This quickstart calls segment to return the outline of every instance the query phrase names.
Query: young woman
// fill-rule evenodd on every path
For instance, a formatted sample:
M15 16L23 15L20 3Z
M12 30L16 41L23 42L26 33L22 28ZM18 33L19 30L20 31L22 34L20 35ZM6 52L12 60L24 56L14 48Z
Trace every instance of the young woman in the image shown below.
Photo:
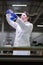
M33 25L34 24L30 23L30 18L29 13L25 11L25 12L22 13L20 18L14 13L12 12L14 11L8 10L7 9L6 16L7 22L14 28L16 29L16 34L14 42L14 47L30 47L30 37L33 29ZM14 55L30 55L30 51L25 51L27 50L23 51L25 50L20 51L22 50L18 51L19 50L15 51L14 49L13 54ZM15 18L16 20L14 23Z

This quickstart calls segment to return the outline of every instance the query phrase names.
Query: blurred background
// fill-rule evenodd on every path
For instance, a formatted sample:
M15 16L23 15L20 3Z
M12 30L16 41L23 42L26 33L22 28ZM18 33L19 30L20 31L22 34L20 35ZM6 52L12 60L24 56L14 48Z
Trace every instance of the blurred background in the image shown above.
M28 10L31 17L31 23L33 23L33 30L30 38L31 42L31 46L40 46L38 45L43 46L43 1L39 0L0 0L0 46L7 46L5 45L13 46L15 37L15 34L16 30L9 25L6 20L6 15L5 17L6 14L6 10L8 9L12 9L19 17L23 11ZM31 54L39 54L40 56L39 52L33 51L31 51ZM0 52L3 53L5 52ZM12 54L12 51L11 52Z

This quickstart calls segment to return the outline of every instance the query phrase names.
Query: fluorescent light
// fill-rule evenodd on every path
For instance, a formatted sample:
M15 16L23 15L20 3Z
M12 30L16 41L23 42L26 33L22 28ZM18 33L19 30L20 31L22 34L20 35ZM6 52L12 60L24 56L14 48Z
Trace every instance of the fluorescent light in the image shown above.
M37 27L43 27L43 25L37 25Z
M22 14L24 12L17 12L14 14ZM35 16L32 14L30 14L30 16Z
M21 13L17 12L19 13L14 13L17 14L23 14Z
M11 5L14 6L25 6L26 7L28 5Z
M14 14L22 14L24 12L17 12ZM32 14L30 14L30 16L35 16Z

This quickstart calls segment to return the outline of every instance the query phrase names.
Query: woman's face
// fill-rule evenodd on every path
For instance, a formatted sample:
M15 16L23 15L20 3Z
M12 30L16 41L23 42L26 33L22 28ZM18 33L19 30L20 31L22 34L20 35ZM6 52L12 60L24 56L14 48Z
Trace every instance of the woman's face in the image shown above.
M28 22L27 21L29 17L26 17L28 16L24 13L22 13L21 18L24 22Z

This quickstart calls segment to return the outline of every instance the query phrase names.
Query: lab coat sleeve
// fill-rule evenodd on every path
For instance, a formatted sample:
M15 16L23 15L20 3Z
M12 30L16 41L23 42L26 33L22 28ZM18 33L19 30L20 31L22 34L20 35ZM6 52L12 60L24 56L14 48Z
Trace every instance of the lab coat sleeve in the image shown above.
M10 14L6 14L6 19L9 24L10 25L14 28L16 29L18 24L10 19Z
M27 30L31 29L32 30L33 29L33 25L32 24L30 25L25 25L23 21L24 20L21 20L18 16L17 22L23 30Z

